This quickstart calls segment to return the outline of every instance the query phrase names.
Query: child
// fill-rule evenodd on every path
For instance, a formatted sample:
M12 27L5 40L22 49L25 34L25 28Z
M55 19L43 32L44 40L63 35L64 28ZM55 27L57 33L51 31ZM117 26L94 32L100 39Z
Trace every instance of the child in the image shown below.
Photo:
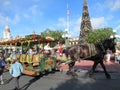
M12 76L13 76L15 83L15 89L13 90L19 90L19 79L21 75L22 71L23 73L23 68L21 64L15 56L13 59L13 61L10 67L9 71Z

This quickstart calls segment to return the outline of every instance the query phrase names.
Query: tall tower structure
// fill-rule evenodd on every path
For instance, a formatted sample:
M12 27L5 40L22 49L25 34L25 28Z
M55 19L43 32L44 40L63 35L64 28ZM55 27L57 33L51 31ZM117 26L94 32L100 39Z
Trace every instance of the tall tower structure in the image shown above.
M66 26L64 34L63 33L62 37L65 38L65 46L68 47L69 43L69 38L71 37L69 29L70 17L70 11L68 6L68 2L67 1L67 6L66 19Z
M66 16L67 14L66 21L66 29L69 33L69 29L70 19L70 11L68 5L68 1L67 3L67 11Z
M3 37L6 41L7 40L11 38L10 32L10 29L8 25L6 25L4 30L3 33Z
M79 38L86 36L87 36L90 31L92 31L91 21L90 20L88 8L86 0L84 0L84 4L83 8L82 17L80 30L80 34Z

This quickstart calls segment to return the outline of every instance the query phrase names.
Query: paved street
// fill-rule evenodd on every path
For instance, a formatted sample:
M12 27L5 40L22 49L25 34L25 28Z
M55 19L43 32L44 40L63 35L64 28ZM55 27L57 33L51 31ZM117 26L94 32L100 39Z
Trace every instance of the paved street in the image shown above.
M67 65L62 65L63 72L56 72L50 73L41 77L33 77L25 75L23 75L20 79L20 84L21 90L120 90L120 64L114 63L106 63L107 70L108 70L112 78L113 79L107 80L100 66L98 66L95 75L95 79L90 79L88 76L88 70L90 70L92 64L93 64L92 62L84 61L83 62L77 63L76 64L77 71L78 77L73 77L70 75L66 75ZM14 87L14 83L11 76L10 75L8 71L4 73L4 79L5 83L4 85L0 85L0 90L12 90Z

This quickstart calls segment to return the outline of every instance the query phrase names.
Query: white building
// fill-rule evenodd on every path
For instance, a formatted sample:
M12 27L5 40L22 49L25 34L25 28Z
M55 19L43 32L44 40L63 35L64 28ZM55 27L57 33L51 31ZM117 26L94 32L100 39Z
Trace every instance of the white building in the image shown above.
M3 38L4 40L8 40L11 39L10 29L8 25L6 25L4 30L3 33Z

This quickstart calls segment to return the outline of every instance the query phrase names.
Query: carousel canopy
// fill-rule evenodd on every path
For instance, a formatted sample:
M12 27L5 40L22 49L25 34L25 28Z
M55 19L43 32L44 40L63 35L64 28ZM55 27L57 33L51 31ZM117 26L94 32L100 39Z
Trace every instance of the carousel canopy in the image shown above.
M21 37L15 39L7 40L9 41L4 41L0 42L0 45L11 45L20 46L21 44L25 45L32 44L45 43L54 42L55 40L54 39L49 37L45 38L39 35L35 34L30 34L32 35L26 35L26 36L21 38Z

